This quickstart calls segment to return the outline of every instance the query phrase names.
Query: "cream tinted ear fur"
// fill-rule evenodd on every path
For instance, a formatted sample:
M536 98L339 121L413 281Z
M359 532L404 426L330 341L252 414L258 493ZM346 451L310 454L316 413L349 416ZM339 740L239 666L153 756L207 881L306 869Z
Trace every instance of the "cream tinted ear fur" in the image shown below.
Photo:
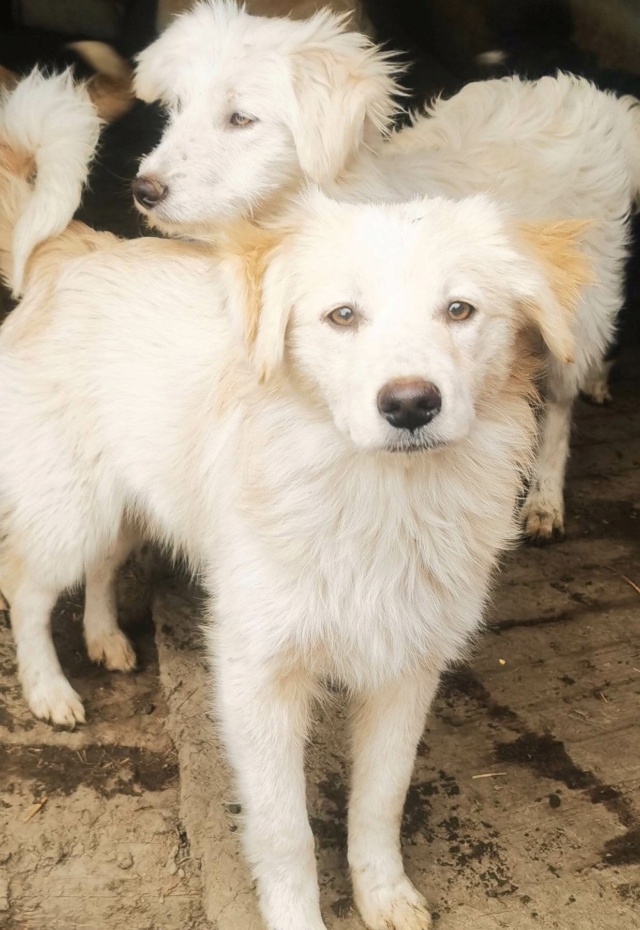
M388 128L395 108L391 95L399 91L392 74L398 69L385 54L367 44L363 37L354 32L338 35L341 43L334 43L335 47L316 43L293 53L291 57L293 93L295 98L292 128L301 168L307 179L322 184L334 180L345 167L350 157L366 139L368 125L381 132Z
M227 303L232 323L245 347L261 383L268 380L283 361L285 334L291 308L288 291L286 270L287 258L287 242L291 229L283 226L275 230L258 228L247 222L240 222L231 229L226 230L218 251L227 269Z
M548 288L547 294L544 287L539 293L523 295L522 306L527 318L540 332L549 350L559 361L569 362L573 361L574 345L573 322L578 299L583 288L594 280L586 255L579 249L579 242L592 223L584 220L567 220L550 223L521 223L518 227L518 235L526 250L534 259Z

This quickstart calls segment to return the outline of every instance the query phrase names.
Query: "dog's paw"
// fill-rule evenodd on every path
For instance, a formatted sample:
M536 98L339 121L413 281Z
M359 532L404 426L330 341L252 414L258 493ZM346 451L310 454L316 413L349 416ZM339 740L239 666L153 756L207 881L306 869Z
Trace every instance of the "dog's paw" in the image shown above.
M28 689L26 697L29 706L34 715L38 718L51 723L75 729L76 724L85 723L85 712L80 698L63 675L54 678L37 684Z
M362 877L358 880L354 875L354 887L357 906L366 925L372 930L430 930L433 924L426 900L414 887L405 875L401 881L384 886L368 887Z
M543 546L561 540L564 536L564 518L562 508L556 506L537 497L531 497L526 501L522 511L522 517L525 537L529 544Z
M118 629L91 640L87 639L87 649L89 657L93 662L105 666L108 670L128 672L136 668L136 655L131 643L125 634Z

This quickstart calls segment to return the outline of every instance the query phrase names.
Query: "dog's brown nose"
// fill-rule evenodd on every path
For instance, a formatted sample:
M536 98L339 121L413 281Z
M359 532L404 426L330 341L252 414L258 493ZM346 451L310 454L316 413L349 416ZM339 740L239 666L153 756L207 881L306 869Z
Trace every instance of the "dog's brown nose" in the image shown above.
M378 409L381 414L394 428L414 431L430 422L440 411L442 403L441 393L433 383L418 378L404 378L391 381L382 387L378 394L377 401Z
M154 176L138 176L132 183L132 192L135 200L144 207L151 208L155 206L165 198L168 190L167 186L163 184Z

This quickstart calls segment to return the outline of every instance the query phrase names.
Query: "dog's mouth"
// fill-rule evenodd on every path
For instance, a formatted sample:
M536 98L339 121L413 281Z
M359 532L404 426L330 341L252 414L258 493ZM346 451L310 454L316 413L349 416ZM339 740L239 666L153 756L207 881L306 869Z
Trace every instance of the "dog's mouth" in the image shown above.
M211 241L216 239L218 227L222 221L217 224L207 221L206 215L202 220L182 215L170 204L163 203L153 207L147 207L133 198L134 204L137 210L144 218L144 222L147 227L170 237L188 240Z
M177 238L196 238L199 231L195 225L173 218L167 209L162 206L153 207L153 208L146 207L138 202L134 199L134 204L138 211L144 218L145 225L149 228L156 230L163 234Z
M384 449L389 452L396 453L405 453L428 452L436 450L446 445L446 442L427 435L423 435L419 432L412 432L408 430L398 431L398 435L391 441L385 444Z

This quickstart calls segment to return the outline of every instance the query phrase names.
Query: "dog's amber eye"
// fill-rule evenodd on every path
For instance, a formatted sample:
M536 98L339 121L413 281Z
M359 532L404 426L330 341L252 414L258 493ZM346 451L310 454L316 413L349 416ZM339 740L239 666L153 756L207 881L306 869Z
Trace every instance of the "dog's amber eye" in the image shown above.
M246 127L254 123L255 120L240 113L235 112L229 117L229 122L232 126L242 128Z
M328 314L326 318L335 325L341 327L348 327L354 325L357 319L355 311L350 307L346 306L342 306L335 309Z
M475 312L475 308L467 302L459 301L454 301L447 307L447 313L450 319L457 322L464 321L470 318Z

